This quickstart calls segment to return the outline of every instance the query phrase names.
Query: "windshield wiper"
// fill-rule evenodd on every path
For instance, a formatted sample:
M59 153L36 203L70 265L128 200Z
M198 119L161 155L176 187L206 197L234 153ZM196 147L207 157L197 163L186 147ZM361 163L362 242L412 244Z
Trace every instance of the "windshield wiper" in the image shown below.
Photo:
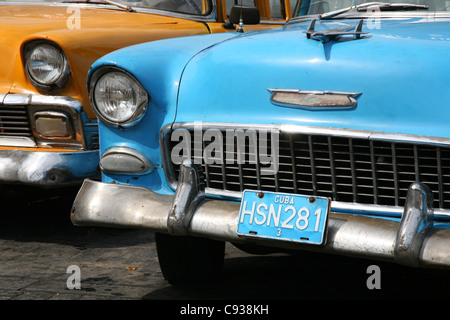
M412 10L428 10L429 7L425 5L420 5L404 3L397 3L373 2L369 2L371 3L366 3L345 8L317 15L320 20L329 19L347 12L350 11L355 10L359 12L366 11L371 7L375 7L381 11L389 11Z
M64 0L61 2L66 3L105 3L116 6L129 12L135 12L135 10L131 7L114 1L104 0L92 0L94 1L88 0Z

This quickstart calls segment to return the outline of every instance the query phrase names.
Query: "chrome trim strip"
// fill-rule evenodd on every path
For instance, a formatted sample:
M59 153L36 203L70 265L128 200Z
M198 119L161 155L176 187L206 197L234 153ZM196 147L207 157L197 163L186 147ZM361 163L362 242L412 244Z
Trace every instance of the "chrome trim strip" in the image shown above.
M224 123L202 122L202 129L253 129L278 130L281 132L353 138L357 138L377 141L404 142L440 146L450 146L450 138L423 136L407 134L402 134L357 130L333 128L327 128L295 125L257 124L229 123ZM403 207L397 206L386 206L371 204L364 204L333 201L331 207L331 211L336 213L347 212L354 214L365 214L370 215L400 217L403 211ZM166 143L170 132L177 129L194 129L194 126L198 126L199 122L179 122L165 125L161 128L160 135L160 146L163 166L167 182L172 189L176 191L177 185L177 180L170 164L170 152L168 144ZM239 201L242 196L241 192L214 189L206 187L205 192L208 197ZM434 209L434 213L436 220L450 218L450 209Z
M400 142L421 144L439 146L450 146L450 138L407 134L383 132L370 131L346 129L335 128L317 127L308 126L288 125L285 124L280 127L280 132L293 133L298 133L320 135L364 139L376 141L381 141Z
M423 18L433 22L436 19L442 18L446 18L450 17L450 12L436 11L427 12L421 11L415 11L401 12L397 11L393 12L386 11L377 12L377 18L382 19L400 19ZM321 20L326 22L329 21L336 21L350 19L373 19L374 17L370 13L364 12L354 13L356 12L348 12L328 20ZM296 16L287 21L292 23L302 21L310 21L317 18L317 14L310 14L312 15Z
M198 21L203 22L211 22L215 21L216 5L213 1L211 13L207 15L203 16L199 16L191 14L174 12L155 9L138 7L133 7L133 11L134 10L139 13L146 13L166 16L185 19ZM127 13L124 9L116 7L112 5L99 5L83 3L52 3L41 1L43 2L32 2L34 3L26 2L15 2L7 1L1 3L2 6L11 5L32 5L55 6L66 6L70 5L72 6L76 5L80 7L94 8L101 9L107 9L119 11Z
M161 131L166 130L170 127L172 130L179 129L194 129L194 126L201 124L202 129L244 129L277 130L281 133L290 133L307 134L353 138L397 142L405 142L441 146L450 146L450 137L438 137L396 133L382 132L363 130L344 129L329 127L319 127L298 125L282 124L269 124L237 123L196 122L178 122L164 126Z
M308 91L297 89L273 89L269 88L267 89L271 94L270 99L271 103L277 106L289 108L301 109L314 111L317 110L345 110L352 109L356 108L357 104L357 98L363 93L359 92L350 92L328 91ZM347 103L342 103L340 104L336 103L332 105L330 104L322 106L318 104L320 103L309 102L309 105L305 104L298 103L291 101L283 101L279 97L277 100L277 95L285 93L292 95L301 96L301 95L316 96L320 98L326 95L340 97L344 96L348 99Z
M37 145L34 140L28 137L18 137L20 136L14 137L2 137L4 136L0 137L0 146L6 146L25 147L36 147Z

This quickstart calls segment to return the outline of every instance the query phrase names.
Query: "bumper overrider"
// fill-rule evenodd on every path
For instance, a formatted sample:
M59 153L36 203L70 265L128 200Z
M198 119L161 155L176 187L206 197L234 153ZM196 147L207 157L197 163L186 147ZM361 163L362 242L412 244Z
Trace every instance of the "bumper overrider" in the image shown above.
M330 211L329 215L326 240L323 245L297 244L291 242L243 237L237 234L240 206L238 202L206 198L204 186L201 182L201 168L189 162L185 162L181 165L179 182L174 195L161 195L143 187L97 182L86 178L73 204L71 218L75 226L91 226L133 228L147 228L157 232L168 233L174 235L189 235L227 241L234 243L250 242L255 244L282 248L307 250L387 261L415 267L450 267L450 229L435 227L433 219L432 196L427 186L419 183L412 183L409 189L401 220Z
M82 110L82 105L78 100L68 97L31 94L0 94L0 107L1 111L0 120L2 127L0 134L0 183L9 184L16 183L42 187L56 187L68 185L81 185L85 178L97 178L99 174L98 164L99 160L97 121L88 119Z

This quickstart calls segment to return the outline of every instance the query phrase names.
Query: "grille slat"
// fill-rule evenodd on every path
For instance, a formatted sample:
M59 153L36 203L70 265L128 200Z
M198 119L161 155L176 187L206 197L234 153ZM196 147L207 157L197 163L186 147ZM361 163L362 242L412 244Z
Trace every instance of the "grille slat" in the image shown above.
M279 161L277 174L265 175L261 173L261 169L269 167L261 162L256 151L256 161L249 161L250 157L255 155L255 150L249 150L248 144L243 150L236 146L238 139L234 140L234 149L227 149L227 141L223 141L223 150L232 151L231 158L236 160L231 164L224 161L214 164L202 164L205 175L206 186L217 191L242 191L246 189L256 189L266 191L277 191L330 197L334 200L353 203L404 206L408 188L411 183L420 182L427 184L433 192L435 208L450 209L450 147L442 146L432 146L420 143L404 142L395 142L333 136L280 132L278 143ZM174 177L178 178L179 166L171 163L171 169ZM237 163L239 150L245 153L245 163ZM265 142L269 150L271 145L271 137L268 133ZM178 142L170 142L170 135L166 142L171 144L170 151ZM230 154L223 153L221 157L229 159ZM203 142L203 148L207 147L210 141ZM223 137L227 136L223 130Z
M25 106L19 106L0 105L0 136L11 137L11 136L28 137L32 136L32 133L30 129L30 124Z

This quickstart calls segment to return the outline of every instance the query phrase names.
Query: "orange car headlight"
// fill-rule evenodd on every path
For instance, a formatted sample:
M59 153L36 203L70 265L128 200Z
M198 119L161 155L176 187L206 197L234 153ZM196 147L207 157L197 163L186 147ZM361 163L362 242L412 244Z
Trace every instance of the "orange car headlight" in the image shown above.
M60 48L55 44L43 41L32 41L24 47L25 68L28 76L33 85L39 89L45 91L51 91L64 87L70 75L70 69L67 58L61 48Z

